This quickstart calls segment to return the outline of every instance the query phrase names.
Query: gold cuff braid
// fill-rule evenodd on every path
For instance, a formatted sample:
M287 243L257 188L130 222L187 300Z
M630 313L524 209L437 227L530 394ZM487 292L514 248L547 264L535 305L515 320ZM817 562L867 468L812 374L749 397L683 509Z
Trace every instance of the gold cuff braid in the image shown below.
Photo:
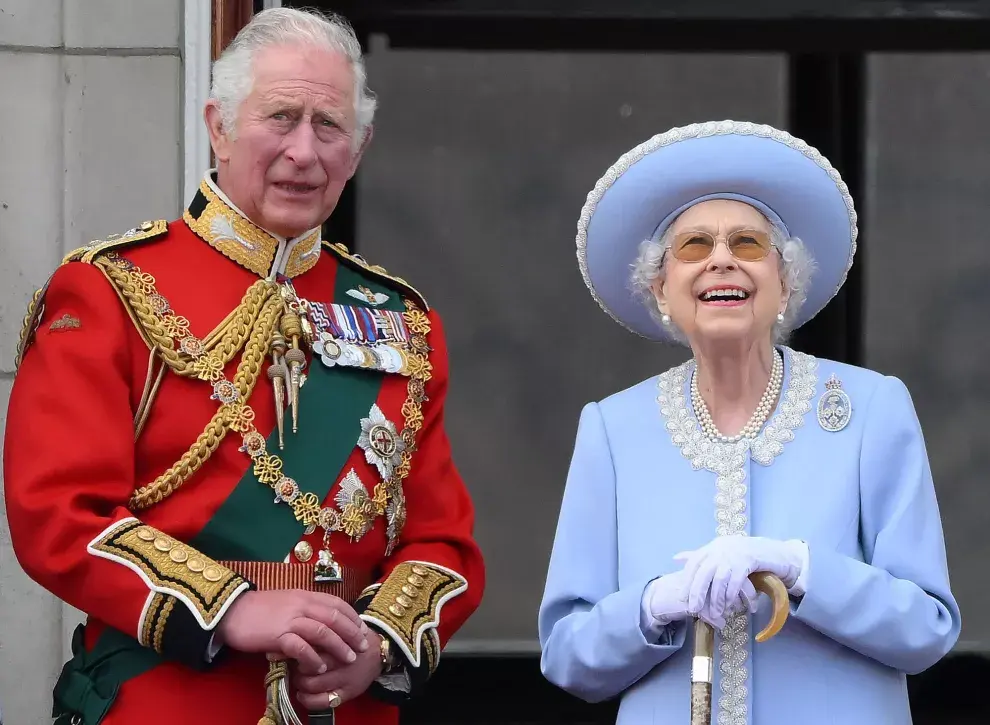
M163 632L177 600L184 605L202 630L210 630L236 595L251 586L249 582L233 571L183 543L134 518L127 518L113 524L89 544L88 551L93 555L124 565L139 575L151 591L138 631L139 641L160 651Z
M433 631L439 623L441 610L446 602L465 591L468 586L466 579L450 569L429 562L408 561L398 564L377 590L361 617L388 633L414 668L418 668L425 660L431 671L435 669L439 654L439 647Z

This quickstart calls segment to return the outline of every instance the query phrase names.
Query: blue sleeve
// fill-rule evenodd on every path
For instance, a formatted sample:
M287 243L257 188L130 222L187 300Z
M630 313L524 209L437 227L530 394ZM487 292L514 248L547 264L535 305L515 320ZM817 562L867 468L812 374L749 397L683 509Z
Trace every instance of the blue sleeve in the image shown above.
M597 404L591 403L583 408L563 498L538 623L542 651L541 668L545 677L557 686L588 702L600 702L621 693L684 645L686 626L670 626L669 644L648 643L641 627L641 600L648 581L618 589L615 478L605 427Z
M954 646L961 628L960 612L950 588L942 526L923 434L908 391L899 378L885 377L868 407L860 457L860 539L865 563L823 548L810 547L807 590L793 615L830 638L866 656L908 674L916 674L935 664Z

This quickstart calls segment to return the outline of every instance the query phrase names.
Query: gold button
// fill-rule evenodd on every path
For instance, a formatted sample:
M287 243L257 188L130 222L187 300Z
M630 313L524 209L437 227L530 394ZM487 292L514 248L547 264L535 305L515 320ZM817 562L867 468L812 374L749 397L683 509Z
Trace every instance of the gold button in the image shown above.
M185 549L178 547L174 547L169 553L171 560L177 563L181 563L187 561L188 555Z
M158 550L162 552L168 552L172 548L173 544L169 539L161 537L155 539L154 543L154 547Z
M206 567L206 562L202 558L198 557L193 557L188 560L186 564L187 568L191 571L195 573L203 572Z
M202 575L207 581L214 582L220 581L223 577L223 572L218 566L209 566L203 571Z
M407 584L408 585L403 585L401 589L404 594L411 598L415 598L419 595L419 590L414 587Z
M407 578L408 582L414 586L419 587L423 586L424 581L420 576L412 575Z
M393 604L389 606L389 611L394 615L398 617L402 617L405 615L405 611L402 607L397 604Z
M299 561L303 562L307 562L312 558L313 552L312 546L307 541L299 541L294 548L294 552Z
M408 597L403 594L399 594L396 598L397 603L404 607L409 607L412 605L412 601Z
M148 527L142 527L137 530L136 534L138 538L144 541L149 542L154 541L155 537L155 533Z
M430 571L423 567L415 564L412 568L413 573L420 576L427 576Z

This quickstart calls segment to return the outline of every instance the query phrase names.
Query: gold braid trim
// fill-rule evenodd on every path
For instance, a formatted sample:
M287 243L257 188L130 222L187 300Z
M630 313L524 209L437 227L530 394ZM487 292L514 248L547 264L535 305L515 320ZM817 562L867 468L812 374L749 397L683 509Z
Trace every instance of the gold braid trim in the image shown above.
M243 346L244 352L232 382L241 401L249 399L258 380L266 353L270 346L284 307L275 284L260 280L250 287L241 303L205 341L201 342L190 334L188 321L173 312L167 300L156 291L154 278L125 259L111 252L95 262L115 285L146 337L171 370L180 375L216 382L222 378L224 367ZM129 503L131 509L140 510L160 502L172 494L206 462L232 428L243 422L243 407L221 406L194 443L173 466L153 481L134 492Z
M156 626L156 622L161 625L167 620L159 617L159 613L168 597L160 592L154 592L150 602L146 605L145 613L139 628L139 635L138 640L141 645L145 647L153 647L157 651L161 651L160 640L161 642L161 634ZM157 641L153 642L151 637L157 637Z
M194 358L190 351L176 350L175 337L189 335L189 321L173 313L167 300L156 291L154 277L111 252L95 262L115 285L134 315L137 323L147 338L162 358L175 373L184 377L201 377L205 369L222 369L243 348L257 321L265 304L278 294L277 288L264 280L256 281L247 291L239 304L204 341L204 358Z
M465 578L456 572L440 565L421 561L405 561L398 564L377 590L361 618L385 631L406 657L413 668L419 668L425 661L431 671L435 668L439 655L437 642L430 642L429 632L439 625L441 609L446 602L467 590L468 584Z
M167 234L168 224L165 219L155 221L147 221L121 235L114 235L104 240L96 240L65 255L59 267L71 262L80 261L90 263L93 257L103 251L159 238ZM44 298L53 275L33 295L23 320L18 344L15 353L14 368L18 369L28 348L32 343L45 311Z
M152 592L139 628L137 640L161 653L166 630L177 600L185 606L204 630L212 628L235 596L251 586L243 577L184 543L134 518L127 518L114 523L89 544L87 550L90 554L125 566L139 575Z
M224 404L214 415L204 431L176 464L150 484L136 491L132 497L131 504L136 508L145 508L162 500L176 490L204 464L218 447L235 422L235 410ZM254 389L281 310L281 302L277 298L266 305L254 334L248 342L233 381L241 400L248 399Z
M47 288L47 284L35 292L28 306L22 325L18 343L15 354L14 367L16 371L19 367L25 352L33 341L45 309L43 299Z

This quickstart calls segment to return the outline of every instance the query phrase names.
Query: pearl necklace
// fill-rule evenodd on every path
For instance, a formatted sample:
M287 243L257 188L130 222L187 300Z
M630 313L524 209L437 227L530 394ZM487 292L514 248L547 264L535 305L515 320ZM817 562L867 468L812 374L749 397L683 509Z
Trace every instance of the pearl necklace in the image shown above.
M732 436L723 435L715 425L707 406L700 393L697 386L697 366L692 374L691 389L691 399L695 414L705 436L711 440L718 440L724 442L736 442L745 438L752 439L756 438L769 417L773 406L778 397L782 386L783 372L783 362L781 353L775 349L770 378L766 389L755 411L739 434Z

